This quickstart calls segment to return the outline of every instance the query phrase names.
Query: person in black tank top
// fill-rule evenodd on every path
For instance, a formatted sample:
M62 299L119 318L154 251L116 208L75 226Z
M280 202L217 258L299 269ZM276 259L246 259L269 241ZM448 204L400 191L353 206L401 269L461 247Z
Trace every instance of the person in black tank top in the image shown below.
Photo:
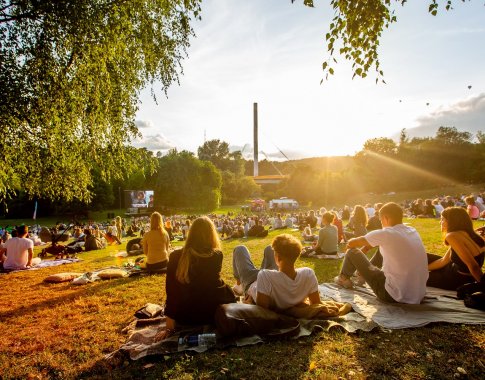
M428 254L428 268L430 272L427 285L444 289L455 290L460 286L464 284L476 281L480 281L485 254L485 242L481 236L473 229L473 223L466 210L460 207L448 207L441 214L441 231L446 234L444 242L449 248L443 257L432 254Z

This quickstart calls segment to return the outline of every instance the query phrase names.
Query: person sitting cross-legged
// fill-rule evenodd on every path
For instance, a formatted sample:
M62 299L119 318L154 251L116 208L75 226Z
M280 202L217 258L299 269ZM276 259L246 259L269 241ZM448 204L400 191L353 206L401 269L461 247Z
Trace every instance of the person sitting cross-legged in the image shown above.
M336 283L347 288L353 288L351 278L356 270L369 285L379 299L385 302L395 302L411 304L420 304L426 292L426 282L428 278L428 265L426 252L419 234L413 227L407 226L402 223L403 211L401 207L395 203L391 202L384 205L379 211L383 229L372 231L361 237L350 239L347 246L348 247L339 276L334 279ZM362 251L358 247L366 248L379 246L379 252L369 261Z
M251 259L248 249L244 246L237 246L233 253L233 269L237 284L233 289L240 294L244 292L246 296L246 302L253 303L265 308L280 311L304 303L308 297L310 304L321 304L318 288L318 282L314 271L309 268L295 268L295 262L300 254L302 247L298 239L288 234L283 234L274 238L272 245L265 248L263 262L260 271L256 268Z
M27 269L40 263L42 259L38 258L33 258L33 241L27 238L28 234L28 226L22 225L17 227L17 236L10 239L5 242L3 248L0 249L0 262L3 263L3 268L6 270L16 270Z

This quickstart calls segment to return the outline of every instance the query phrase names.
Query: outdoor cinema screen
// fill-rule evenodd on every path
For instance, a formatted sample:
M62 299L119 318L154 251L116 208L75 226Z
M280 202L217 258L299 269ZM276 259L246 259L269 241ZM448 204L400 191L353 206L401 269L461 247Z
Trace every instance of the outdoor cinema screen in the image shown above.
M129 208L152 208L154 200L154 190L125 190L125 206Z

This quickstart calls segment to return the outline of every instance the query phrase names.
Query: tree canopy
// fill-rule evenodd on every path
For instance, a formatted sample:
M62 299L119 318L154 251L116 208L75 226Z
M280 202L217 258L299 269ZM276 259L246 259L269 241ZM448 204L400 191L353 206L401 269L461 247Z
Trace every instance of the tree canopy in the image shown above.
M165 156L159 158L159 166L157 172L152 179L153 187L156 192L155 203L156 208L170 207L183 208L196 208L201 210L210 211L215 209L220 206L222 181L220 172L212 163L195 158L191 152L183 151L179 153L174 149Z
M192 32L189 21L199 17L200 0L88 0L84 1L64 0L0 0L0 124L3 134L0 144L0 153L3 165L0 169L0 200L22 187L28 195L57 199L74 199L89 200L90 194L89 187L93 185L92 168L104 179L120 178L123 171L137 166L125 147L139 133L134 123L140 89L158 82L165 91L169 85L177 81Z

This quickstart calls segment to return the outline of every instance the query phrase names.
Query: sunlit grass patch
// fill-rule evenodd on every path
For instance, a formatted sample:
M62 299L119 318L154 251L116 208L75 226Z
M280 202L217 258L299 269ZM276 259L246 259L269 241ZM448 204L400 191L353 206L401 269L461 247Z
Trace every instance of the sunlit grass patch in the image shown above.
M342 378L453 378L459 367L464 369L469 378L481 378L485 370L483 351L485 347L485 328L481 326L468 326L440 324L417 329L351 334L339 331L320 332L297 341L291 340L224 350L213 350L203 354L181 354L145 359L134 362L124 359L111 363L104 362L103 356L117 349L127 339L122 331L131 319L134 312L148 302L163 304L165 300L165 275L157 275L100 281L82 286L75 286L68 283L46 284L42 280L50 274L67 271L90 271L112 265L121 265L137 257L115 258L116 251L125 250L126 238L122 245L80 254L82 262L68 265L0 276L0 285L3 290L0 301L0 375L4 378L83 378L142 378L191 379L244 378L249 379ZM232 251L237 244L247 244L258 267L261 263L264 249L279 232L274 231L265 239L250 238L222 241L224 257L222 276L229 284L233 284L232 269ZM408 219L409 223L419 229L428 252L445 253L437 219ZM320 282L330 281L338 272L341 261L299 258L296 266L308 266L314 269ZM282 231L299 236L299 232Z

